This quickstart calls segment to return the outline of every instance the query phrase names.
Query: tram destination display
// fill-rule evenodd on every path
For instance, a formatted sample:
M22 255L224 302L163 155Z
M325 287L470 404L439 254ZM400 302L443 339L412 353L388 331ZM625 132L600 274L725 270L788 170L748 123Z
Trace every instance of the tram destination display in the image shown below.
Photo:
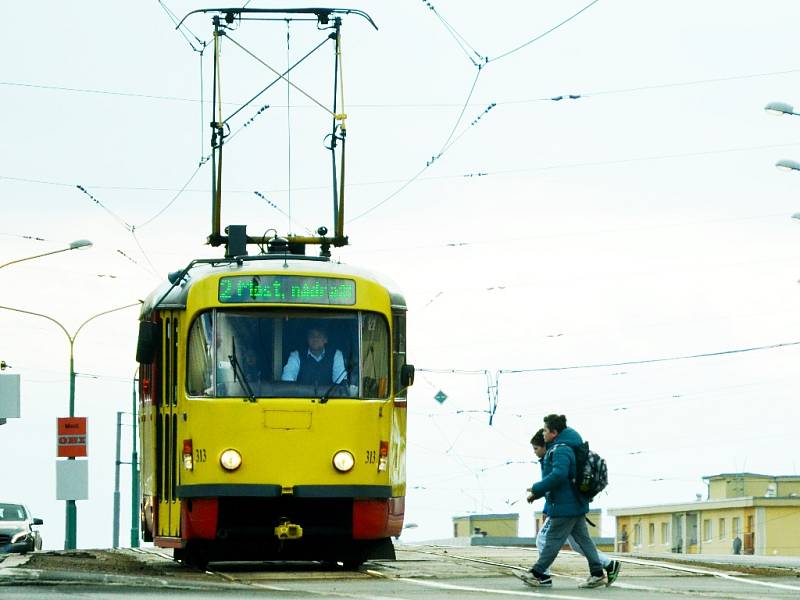
M224 277L219 280L218 296L220 303L277 303L300 304L355 305L355 284L354 280L325 277L286 275L245 275Z

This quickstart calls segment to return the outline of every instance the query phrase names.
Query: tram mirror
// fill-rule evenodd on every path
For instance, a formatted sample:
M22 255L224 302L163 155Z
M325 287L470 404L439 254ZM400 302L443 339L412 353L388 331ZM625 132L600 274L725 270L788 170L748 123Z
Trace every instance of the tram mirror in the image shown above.
M414 379L415 369L413 365L408 364L404 364L401 368L400 375L400 383L402 388L409 387L413 385Z
M157 323L146 321L139 322L139 330L136 353L136 360L141 364L150 364L154 361L156 352L160 341L159 331L159 327Z

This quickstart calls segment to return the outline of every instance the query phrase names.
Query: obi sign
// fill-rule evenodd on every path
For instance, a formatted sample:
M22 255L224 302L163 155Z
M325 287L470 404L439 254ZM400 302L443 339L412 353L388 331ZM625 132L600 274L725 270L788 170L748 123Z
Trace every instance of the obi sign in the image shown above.
M87 417L68 417L66 418L58 418L57 435L57 456L66 458L87 456Z

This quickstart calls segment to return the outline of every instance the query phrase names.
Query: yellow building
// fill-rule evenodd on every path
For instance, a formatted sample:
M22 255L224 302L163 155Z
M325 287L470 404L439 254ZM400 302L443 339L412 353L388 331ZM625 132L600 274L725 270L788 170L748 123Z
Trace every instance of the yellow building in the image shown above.
M494 537L518 537L519 514L473 514L475 515L458 516L452 518L455 538L464 537L481 536L485 537L489 536Z
M616 517L616 547L619 552L713 554L738 553L764 555L800 555L800 476L775 476L747 473L728 473L704 477L708 487L708 500L676 504L609 509L609 514Z

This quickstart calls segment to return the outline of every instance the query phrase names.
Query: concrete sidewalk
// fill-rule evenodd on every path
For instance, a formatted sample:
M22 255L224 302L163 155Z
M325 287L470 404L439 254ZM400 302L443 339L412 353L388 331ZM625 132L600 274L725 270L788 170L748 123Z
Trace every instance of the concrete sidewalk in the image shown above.
M651 560L691 562L718 565L733 565L747 567L777 568L794 569L800 571L800 556L774 556L752 555L720 555L671 553L667 554L649 553L640 553L621 553L615 554L622 557L626 556Z

